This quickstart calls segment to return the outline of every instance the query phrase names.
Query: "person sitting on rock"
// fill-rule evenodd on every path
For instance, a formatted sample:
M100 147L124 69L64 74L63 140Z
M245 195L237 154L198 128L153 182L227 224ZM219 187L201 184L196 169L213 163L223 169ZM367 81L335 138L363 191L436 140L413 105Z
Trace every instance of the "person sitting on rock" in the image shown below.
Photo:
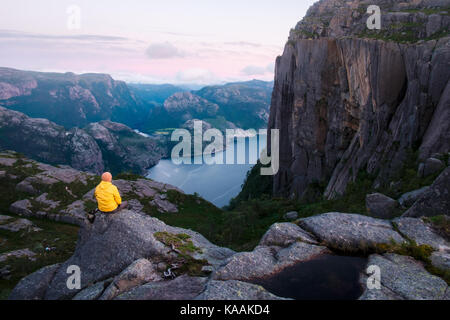
M105 172L102 176L102 180L100 184L96 187L95 192L95 196L97 200L98 206L99 211L106 214L114 214L128 207L127 201L122 201L118 188L112 184L112 176L110 172Z

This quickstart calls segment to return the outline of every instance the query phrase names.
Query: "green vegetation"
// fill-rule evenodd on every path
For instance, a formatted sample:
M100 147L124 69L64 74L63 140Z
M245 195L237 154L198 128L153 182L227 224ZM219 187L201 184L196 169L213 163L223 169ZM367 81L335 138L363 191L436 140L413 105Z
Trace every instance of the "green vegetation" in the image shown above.
M395 199L401 196L402 194L419 189L426 186L430 186L436 179L442 171L436 173L424 178L418 176L417 172L419 164L418 156L418 152L411 149L406 151L404 164L401 170L398 171L397 175L393 176L391 180L398 182L395 186L391 186L383 188L381 192ZM448 158L448 155L443 156L442 160L446 163Z
M450 7L445 7L441 8L427 8L409 9L405 9L398 12L417 13L423 13L427 15L436 14L446 15L450 15Z
M300 30L295 29L291 29L291 32L298 37L305 37L309 39L317 39L319 36L319 34L307 31L302 29Z
M263 195L268 197L272 196L273 176L261 176L260 171L263 165L259 162L250 170L247 173L245 181L242 186L242 190L237 197L233 198L230 202L230 206L226 209L230 210L234 209L240 202L248 200L260 198Z
M7 267L11 274L10 279L0 279L0 299L6 299L13 288L21 278L36 271L45 266L62 262L68 259L74 253L79 227L51 221L27 218L42 230L37 232L31 231L12 232L4 230L0 230L0 255L3 253L27 248L36 253L35 260L32 261L27 258L9 258L5 261L0 263L0 269ZM51 248L47 251L45 248Z
M12 154L7 156L10 158L17 159L17 160L12 167L0 165L0 171L4 171L8 173L11 177L6 177L0 178L0 210L3 212L8 212L11 204L19 200L29 197L29 194L22 192L17 191L16 188L17 183L29 176L37 174L41 172L34 163L28 163L23 159L23 155L19 154ZM3 154L2 157L6 157Z
M114 179L117 180L135 181L139 180L140 179L146 179L140 175L132 173L133 172L122 172L124 173L120 173L114 176Z
M448 241L450 241L450 219L449 217L445 215L440 215L442 216L428 217L423 218L425 222L430 224L437 233L443 237Z
M431 256L434 250L431 246L427 245L419 245L414 241L410 239L404 235L401 235L408 241L403 243L399 244L393 241L389 244L379 244L376 249L376 252L380 254L389 253L393 253L405 256L409 256L415 259L415 260L423 262L425 269L432 274L437 276L441 278L445 281L450 285L450 270L443 270L432 265Z
M207 122L212 125L212 127L221 131L224 132L229 128L229 124L227 120L224 116L218 116L215 118L207 118L203 120Z
M423 23L399 23L393 24L386 29L378 30L367 30L357 35L358 37L397 42L400 43L413 43L417 42L421 40L426 41L438 39L446 36L449 34L449 30L444 29L437 32L428 37L418 37L423 28Z
M172 249L178 254L178 257L168 263L175 264L180 266L177 270L178 273L184 274L188 274L192 276L204 276L207 274L201 270L204 266L209 265L207 261L203 259L201 260L193 258L191 255L197 253L202 253L201 249L196 247L190 239L191 237L186 234L174 234L166 232L158 232L154 234L156 239Z
M48 193L47 199L52 200L60 203L54 208L47 211L51 213L57 214L63 209L75 201L80 199L87 193L97 186L100 182L100 177L96 176L91 177L86 177L86 184L81 181L75 181L69 184L63 182L59 182L49 185L39 184L33 183L33 187L39 190L39 194ZM40 203L36 203L36 201L31 201L34 206L42 207L44 205Z
M179 251L183 254L195 253L197 252L201 253L201 249L195 247L191 240L189 235L185 234L173 234L166 232L158 232L154 234L154 235L157 240L161 242L170 247L174 248Z

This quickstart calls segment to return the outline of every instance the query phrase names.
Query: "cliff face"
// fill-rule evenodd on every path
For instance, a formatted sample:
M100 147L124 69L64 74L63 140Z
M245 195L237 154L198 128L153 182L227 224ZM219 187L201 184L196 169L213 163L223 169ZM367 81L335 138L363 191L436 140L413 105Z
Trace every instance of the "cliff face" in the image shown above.
M332 198L344 193L349 182L355 179L361 170L377 176L374 188L389 183L394 174L402 167L409 151L419 151L420 158L424 159L435 153L445 153L449 151L450 124L449 106L450 92L450 40L448 33L450 23L449 12L442 1L416 1L408 4L395 1L346 1L324 0L315 4L308 12L307 16L291 32L283 54L276 62L276 75L268 129L280 129L280 171L274 178L274 194L301 198L312 184L317 182L326 184L325 197ZM366 8L372 4L378 4L382 9L382 30L368 30Z

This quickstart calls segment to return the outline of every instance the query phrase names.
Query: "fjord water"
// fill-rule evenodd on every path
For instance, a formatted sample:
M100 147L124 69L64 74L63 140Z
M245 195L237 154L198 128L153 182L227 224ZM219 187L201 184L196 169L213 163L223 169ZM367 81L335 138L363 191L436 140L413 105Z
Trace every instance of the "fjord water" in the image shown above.
M226 158L231 155L235 157L235 163L237 158L236 153L240 147L245 147L246 153L246 159L245 164L221 164L208 165L204 163L199 165L193 164L187 164L175 165L171 159L161 160L159 164L149 170L147 177L156 181L170 184L179 188L189 195L195 193L219 207L227 206L232 198L238 195L245 180L247 172L255 165L249 162L249 148L251 142L256 143L259 141L265 148L267 139L267 135L258 135L244 139L235 139L234 146L234 151L230 149L217 153L216 156ZM203 159L200 155L192 159ZM262 150L257 150L259 155Z
M359 281L360 274L364 269L367 263L367 258L343 256L331 255L325 255L320 258L298 264L285 269L281 272L271 277L263 279L257 279L250 282L260 285L275 295L296 300L355 300L359 298L364 291Z

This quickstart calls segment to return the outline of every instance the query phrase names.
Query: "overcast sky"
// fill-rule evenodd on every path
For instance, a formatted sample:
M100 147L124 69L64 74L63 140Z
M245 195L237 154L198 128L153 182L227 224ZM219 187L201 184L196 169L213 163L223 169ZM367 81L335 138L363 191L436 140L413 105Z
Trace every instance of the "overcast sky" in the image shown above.
M281 54L290 29L304 16L308 8L316 0L212 0L71 0L1 0L0 11L0 66L29 70L84 73L89 72L108 73L117 79L135 82L158 83L186 83L207 84L255 79L272 80L275 57Z

